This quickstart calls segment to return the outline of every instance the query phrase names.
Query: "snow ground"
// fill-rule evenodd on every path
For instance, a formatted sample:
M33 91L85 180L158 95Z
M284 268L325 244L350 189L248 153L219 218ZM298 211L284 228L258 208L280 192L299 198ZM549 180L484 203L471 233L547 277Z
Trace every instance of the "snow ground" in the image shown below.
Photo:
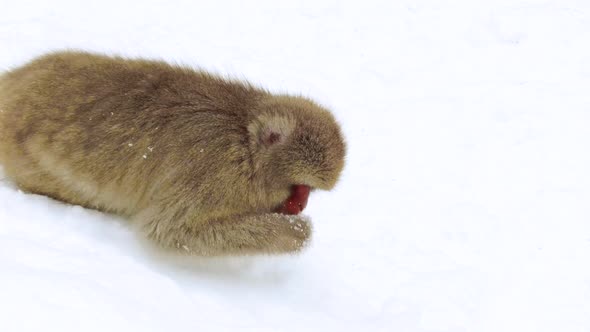
M590 2L581 0L397 1L220 1L201 3L191 1L91 2L54 0L45 2L0 0L0 69L13 67L47 50L67 47L167 59L249 79L276 91L302 92L331 107L342 123L349 145L348 165L337 191L312 195L307 211L315 222L314 244L302 256L212 260L183 259L158 255L142 248L121 219L17 191L6 179L0 183L0 331L569 331L590 331L590 35Z

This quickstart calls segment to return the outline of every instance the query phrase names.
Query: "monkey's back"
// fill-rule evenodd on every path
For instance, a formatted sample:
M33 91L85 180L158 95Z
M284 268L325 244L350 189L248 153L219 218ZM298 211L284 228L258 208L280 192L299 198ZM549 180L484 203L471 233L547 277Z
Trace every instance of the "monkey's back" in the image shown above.
M206 191L207 186L220 185L224 180L236 182L247 178L251 169L248 160L246 123L251 115L247 110L264 93L247 85L220 79L201 72L152 61L113 58L76 52L63 52L47 55L0 77L0 162L4 167L6 174L25 190L45 194L64 201L129 215L145 207L150 197L160 192L167 192L172 195L183 195L183 191Z

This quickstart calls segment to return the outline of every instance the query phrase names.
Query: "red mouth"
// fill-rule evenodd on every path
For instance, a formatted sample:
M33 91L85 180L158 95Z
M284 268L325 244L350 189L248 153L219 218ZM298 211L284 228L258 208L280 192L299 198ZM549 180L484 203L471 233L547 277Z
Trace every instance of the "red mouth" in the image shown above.
M282 206L278 208L277 212L289 215L296 215L302 212L306 207L310 191L310 187L306 185L293 185L291 189L291 194L289 198L284 202Z

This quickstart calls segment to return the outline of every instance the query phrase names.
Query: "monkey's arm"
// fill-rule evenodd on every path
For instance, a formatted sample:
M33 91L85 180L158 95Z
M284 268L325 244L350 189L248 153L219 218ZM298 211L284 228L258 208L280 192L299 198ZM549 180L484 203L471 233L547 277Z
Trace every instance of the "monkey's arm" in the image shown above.
M311 226L308 219L300 216L269 213L267 214L253 215L202 222L187 221L162 222L162 220L140 221L143 225L142 229L147 237L152 240L158 245L167 249L178 250L201 256L247 255L252 254L275 254L296 252L304 248L308 241L311 233Z

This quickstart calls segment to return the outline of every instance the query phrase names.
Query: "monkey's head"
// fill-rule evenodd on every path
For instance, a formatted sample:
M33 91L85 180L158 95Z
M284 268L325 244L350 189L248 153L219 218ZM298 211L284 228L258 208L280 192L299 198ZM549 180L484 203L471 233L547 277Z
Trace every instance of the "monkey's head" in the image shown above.
M257 113L248 126L251 141L250 145L256 173L262 176L265 187L280 192L291 191L292 197L303 196L306 202L307 195L301 191L301 185L313 189L331 190L338 180L344 165L346 148L340 127L331 113L322 107L304 98L284 96L273 96L261 102Z

